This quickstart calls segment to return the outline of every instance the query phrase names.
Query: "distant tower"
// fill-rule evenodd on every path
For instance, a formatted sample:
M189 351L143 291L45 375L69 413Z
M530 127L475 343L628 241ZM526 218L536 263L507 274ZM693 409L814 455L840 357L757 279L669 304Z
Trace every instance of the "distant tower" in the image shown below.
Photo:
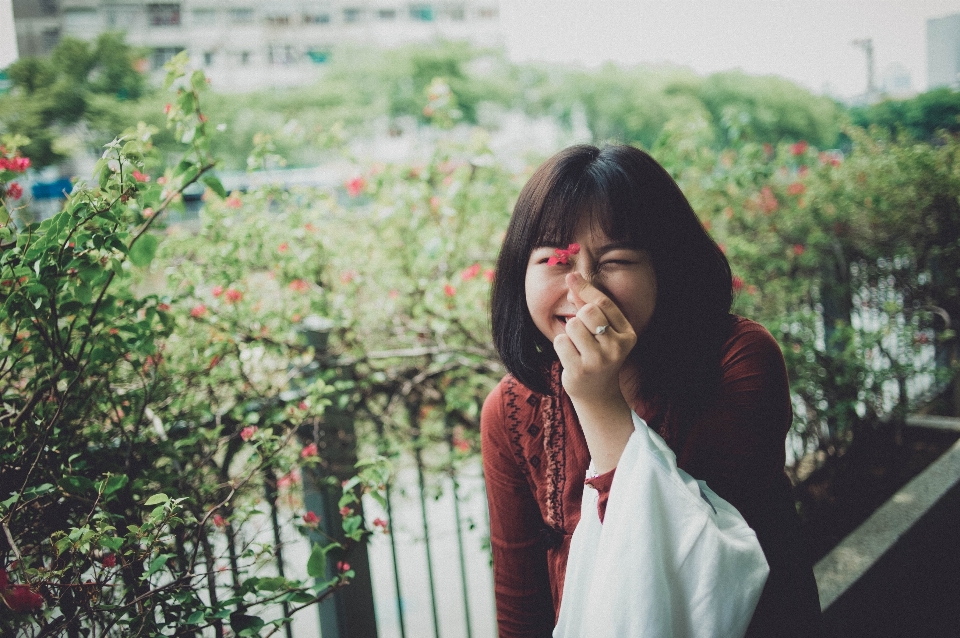
M928 89L944 86L957 87L960 80L960 14L954 14L940 18L935 18L927 20L927 63Z
M853 40L851 44L862 49L866 55L867 71L867 84L866 95L871 96L876 93L875 76L874 66L873 45L872 38Z

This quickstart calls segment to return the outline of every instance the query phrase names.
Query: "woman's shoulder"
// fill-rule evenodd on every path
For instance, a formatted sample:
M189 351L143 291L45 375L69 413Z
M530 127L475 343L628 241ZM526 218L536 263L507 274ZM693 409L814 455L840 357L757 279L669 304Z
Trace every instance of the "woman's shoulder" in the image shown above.
M483 414L496 412L502 415L508 411L515 412L535 409L539 405L542 395L530 389L524 385L511 374L506 374L490 392L484 402Z
M747 366L753 368L773 365L779 368L783 367L783 357L779 344L770 332L761 324L752 320L734 315L732 318L730 332L721 349L721 368L725 370Z

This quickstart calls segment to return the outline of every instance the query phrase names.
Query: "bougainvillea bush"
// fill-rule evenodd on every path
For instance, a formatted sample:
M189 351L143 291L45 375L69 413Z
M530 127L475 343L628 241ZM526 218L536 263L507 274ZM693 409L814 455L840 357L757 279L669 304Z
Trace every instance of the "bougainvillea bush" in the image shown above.
M296 241L232 244L225 229L207 228L174 255L177 236L161 233L165 212L182 204L182 190L196 182L206 185L209 209L233 211L241 206L237 195L229 196L212 173L207 116L201 108L206 82L201 72L186 75L184 57L172 61L168 81L177 94L166 110L169 126L184 146L183 158L167 166L154 155L149 127L141 126L108 144L89 184L78 181L60 213L42 223L20 227L11 222L18 193L13 177L28 161L16 152L23 140L6 140L0 186L4 194L0 235L0 394L0 634L31 636L270 635L293 613L324 598L355 575L343 559L331 571L327 561L366 535L354 506L361 493L385 481L378 464L366 464L344 489L343 535L315 543L306 567L307 581L283 577L279 539L250 531L271 511L275 523L313 531L320 521L315 512L305 512L295 490L301 467L320 463L317 447L305 435L339 393L331 376L315 366L315 349L298 341L289 327L292 313L323 313L323 295L309 295L326 262L316 242ZM301 251L311 266L287 270L274 268L285 252Z

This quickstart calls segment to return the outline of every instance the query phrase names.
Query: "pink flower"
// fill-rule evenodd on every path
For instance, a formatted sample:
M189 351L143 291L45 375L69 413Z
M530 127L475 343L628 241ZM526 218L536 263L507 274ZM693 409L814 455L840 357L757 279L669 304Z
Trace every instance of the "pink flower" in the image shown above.
M28 585L19 584L13 586L9 589L0 593L0 597L11 610L17 613L30 613L38 610L44 605L44 598L38 593L33 591Z
M764 186L761 190L759 198L761 210L768 215L777 211L779 207L779 203L769 186Z
M444 285L444 294L448 297L453 297L456 293L456 288L449 284Z
M790 150L791 154L795 156L803 155L807 150L809 145L805 140L801 140L790 146Z
M216 527L221 529L226 526L226 522L224 518L219 514L215 514L212 518L212 522Z
M309 409L309 405L305 401L301 401L300 403L299 401L298 407L299 409L305 411Z
M240 436L243 441L249 441L258 431L258 426L248 426L241 429Z
M353 514L353 510L349 507L347 506L343 506L339 511L340 515L344 517L347 517L352 515Z
M351 197L357 197L362 193L366 186L366 182L363 176L359 176L347 181L346 186L348 192Z
M495 275L495 271L491 268L485 270L483 274L484 279L488 282L493 283Z
M166 115L170 113L172 108L172 104L170 103L166 103L164 107L163 111Z
M111 553L103 557L102 562L103 566L107 568L112 568L116 566L116 555Z
M236 303L243 299L243 294L239 291L233 288L228 288L224 294L225 300L229 303Z
M386 533L388 526L388 522L384 519L379 517L374 519L372 523L374 527L381 528Z
M207 310L206 306L203 304L198 304L191 309L190 313L191 317L196 318L201 318L206 314Z
M391 299L397 299L399 296L399 291L395 290L396 289L391 289L388 293L388 297Z
M318 456L318 448L316 443L311 443L303 447L301 451L300 458L309 458Z
M741 277L734 275L732 278L732 287L734 292L740 292L744 285L744 283Z
M14 182L10 183L7 189L7 196L15 200L21 199L23 193L22 187L18 183Z
M299 482L300 477L298 471L295 467L291 472L282 476L277 480L277 484L279 488L287 488Z
M804 245L800 244L794 244L793 247L793 251L794 255L799 257L800 256L805 252L805 248Z
M343 561L339 561L337 564L337 568L340 573L348 572L351 568L349 563Z
M215 285L211 290L212 295L216 298L220 297L221 294L223 294L223 287L219 285Z
M340 276L340 280L342 284L348 284L352 282L356 277L358 273L353 270L348 270L343 272Z
M224 202L228 208L237 209L241 208L242 204L240 197L236 194L231 194Z
M277 250L282 254L288 251L289 250L289 246L287 242L283 242L278 246Z
M468 281L475 278L481 271L481 267L479 263L476 263L464 269L460 274L462 281Z
M143 208L142 214L145 218L149 218L153 216L155 211L152 208L148 207L144 209Z
M561 249L559 248L555 250L555 256L550 257L548 260L548 265L568 264L569 257L578 254L580 250L580 245L576 243L568 244L568 249Z
M799 182L794 182L788 186L787 190L788 194L796 196L802 194L806 191L806 187L803 183Z
M320 517L313 511L309 511L303 515L303 520L305 524L309 526L314 527L318 525L320 521Z
M171 308L169 304L164 303L160 303L157 305L157 309L161 311L166 312L170 310Z
M289 289L295 292L306 292L309 288L309 284L305 281L301 279L295 279L288 284Z
M135 169L132 173L133 178L138 182L150 182L150 176L141 172Z

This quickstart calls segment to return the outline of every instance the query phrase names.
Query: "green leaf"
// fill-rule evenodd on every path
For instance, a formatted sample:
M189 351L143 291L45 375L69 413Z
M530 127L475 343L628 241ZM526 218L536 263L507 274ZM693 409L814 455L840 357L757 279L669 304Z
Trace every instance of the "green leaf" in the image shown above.
M204 73L200 70L195 70L191 76L190 83L192 88L196 91L200 91L206 88L206 79Z
M68 476L58 480L58 485L67 492L79 495L94 489L94 484L91 480L81 476Z
M187 618L186 623L189 624L197 624L201 623L204 619L205 615L204 611L195 611Z
M99 490L102 490L104 495L110 495L122 488L129 482L129 478L124 474L109 476L106 480L97 482L95 487Z
M162 554L159 555L151 561L145 577L148 577L161 570L167 561L175 555L171 554Z
M227 198L227 193L220 180L212 175L204 176L201 181L222 198Z
M99 542L102 547L108 548L114 551L118 551L121 547L123 543L123 538L104 536L99 539Z
M161 492L150 497L144 502L144 506L151 506L163 503L169 502L169 497Z
M307 572L310 577L315 578L321 578L325 575L326 567L326 555L324 549L318 544L314 544L309 558L307 564Z
M130 261L136 266L141 267L147 267L153 259L156 253L159 242L156 236L150 234L146 234L141 236L133 245L130 249L129 254Z
M257 589L261 591L267 591L269 592L276 591L286 586L287 580L282 577L271 577L260 579L257 584Z

